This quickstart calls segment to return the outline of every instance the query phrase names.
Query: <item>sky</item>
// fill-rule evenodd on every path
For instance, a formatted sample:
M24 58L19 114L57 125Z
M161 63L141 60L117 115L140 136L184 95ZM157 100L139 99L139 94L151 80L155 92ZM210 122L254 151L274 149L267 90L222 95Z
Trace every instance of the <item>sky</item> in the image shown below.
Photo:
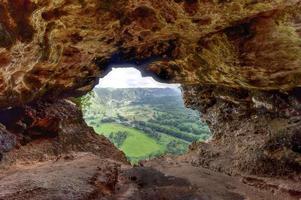
M96 87L103 88L168 88L166 87L173 88L177 88L181 85L177 84L168 84L160 83L155 80L151 77L142 77L141 72L133 67L128 67L130 68L112 68L112 71L99 81L99 83Z

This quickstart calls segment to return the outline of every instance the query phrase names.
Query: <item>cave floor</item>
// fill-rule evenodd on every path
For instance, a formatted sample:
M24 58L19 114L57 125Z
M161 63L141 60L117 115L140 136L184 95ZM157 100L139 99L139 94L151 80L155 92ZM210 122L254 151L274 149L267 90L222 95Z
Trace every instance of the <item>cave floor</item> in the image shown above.
M135 200L142 199L155 199L216 200L242 200L246 199L255 200L269 200L298 199L300 194L299 185L287 185L282 182L281 186L259 179L248 177L231 177L223 174L199 167L194 167L184 159L180 158L175 159L167 157L154 160L142 163L143 166L132 167L109 159L102 159L90 153L75 153L66 155L53 160L31 163L18 163L7 170L0 172L0 200L12 200L31 199L35 200L46 199L65 200L72 199L122 199L126 200L131 199ZM286 186L289 188L296 188L296 190L285 191ZM296 199L288 193L295 194Z

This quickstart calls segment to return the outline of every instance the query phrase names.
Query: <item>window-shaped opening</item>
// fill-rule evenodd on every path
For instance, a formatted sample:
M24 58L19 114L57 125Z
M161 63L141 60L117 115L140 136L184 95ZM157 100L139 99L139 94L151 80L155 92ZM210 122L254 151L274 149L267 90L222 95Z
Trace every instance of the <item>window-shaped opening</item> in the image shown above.
M141 72L134 68L112 68L112 71L105 76L94 89L92 92L81 98L81 105L85 120L97 133L105 136L117 147L124 152L131 163L136 163L142 160L148 159L167 154L178 155L187 152L190 144L195 141L206 141L211 135L208 126L201 121L199 112L185 107L181 91L181 86L178 84L166 84L157 82L151 77L142 77Z

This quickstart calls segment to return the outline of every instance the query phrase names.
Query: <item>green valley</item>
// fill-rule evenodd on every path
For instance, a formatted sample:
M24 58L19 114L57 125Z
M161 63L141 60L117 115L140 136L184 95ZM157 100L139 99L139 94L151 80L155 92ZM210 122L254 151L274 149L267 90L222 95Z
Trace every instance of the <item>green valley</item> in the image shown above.
M125 153L127 157L132 163L136 163L141 160L147 159L166 154L180 155L186 152L190 143L199 140L207 140L210 136L210 132L206 124L200 122L199 113L190 109L185 108L180 89L176 88L124 88L120 89L106 88L95 88L93 92L80 99L82 108L86 122L95 129L96 132L105 136L120 149Z

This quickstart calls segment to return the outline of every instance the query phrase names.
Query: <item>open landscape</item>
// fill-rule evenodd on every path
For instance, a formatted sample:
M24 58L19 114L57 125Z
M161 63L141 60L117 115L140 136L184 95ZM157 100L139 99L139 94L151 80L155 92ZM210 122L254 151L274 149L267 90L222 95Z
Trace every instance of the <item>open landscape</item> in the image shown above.
M127 157L132 163L166 154L180 155L187 152L189 144L195 141L206 141L210 136L210 132L206 124L200 121L199 113L190 109L185 108L179 88L96 88L90 93L81 99L82 108L86 122L99 134L103 134L120 149L125 153Z

